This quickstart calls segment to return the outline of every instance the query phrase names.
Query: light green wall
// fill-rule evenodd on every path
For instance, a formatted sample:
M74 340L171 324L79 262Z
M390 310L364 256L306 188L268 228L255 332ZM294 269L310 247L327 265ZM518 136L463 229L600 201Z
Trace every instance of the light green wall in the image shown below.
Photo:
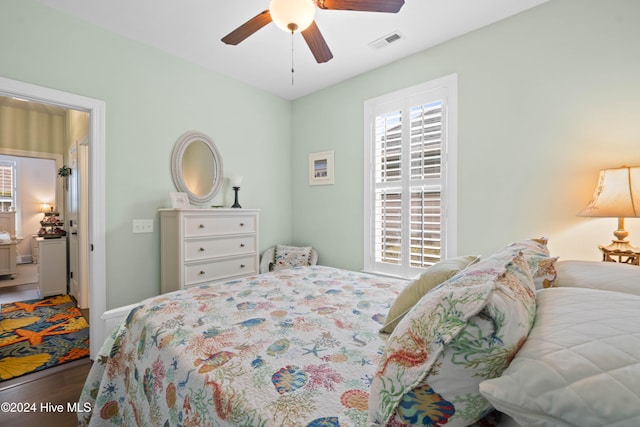
M633 0L553 0L529 11L291 103L228 78L66 16L30 0L3 0L0 4L0 72L2 76L106 101L107 273L107 308L113 308L156 294L159 289L159 241L157 208L164 206L172 189L169 162L174 141L186 130L199 130L211 136L221 150L227 175L238 174L245 176L239 198L243 206L261 208L261 248L280 242L311 244L319 250L321 263L358 270L363 265L363 100L455 72L459 78L459 253L489 253L511 240L542 235L550 236L552 252L564 258L598 259L596 244L609 241L616 220L575 217L591 197L599 168L640 163L640 55L636 54L640 33L640 2ZM335 185L309 187L307 164L309 152L335 150ZM154 234L131 234L132 219L155 218ZM640 242L640 223L635 218L626 222L633 241ZM226 185L222 202L231 203L231 193Z
M261 208L261 248L291 239L290 102L253 88L167 54L100 29L29 0L3 0L0 4L0 76L103 100L106 104L106 225L107 309L134 302L159 293L159 229L157 209L166 205L169 191L175 191L170 172L171 151L177 138L187 130L198 130L212 137L222 154L226 173L244 175L240 198L243 207ZM153 234L132 234L132 219L154 218ZM225 185L224 194L216 203L232 204L230 193Z
M615 219L578 218L575 214L585 207L594 190L600 169L628 164L640 165L640 8L638 0L553 0L513 17L293 102L292 162L294 219L292 232L296 242L312 244L319 250L321 263L357 270L363 267L363 100L452 73L458 73L459 147L458 253L489 254L512 240L548 235L552 253L566 259L599 259L597 243L608 243L617 224ZM335 150L335 186L311 187L307 184L307 157L310 152ZM631 241L640 244L640 224L636 218L626 221Z

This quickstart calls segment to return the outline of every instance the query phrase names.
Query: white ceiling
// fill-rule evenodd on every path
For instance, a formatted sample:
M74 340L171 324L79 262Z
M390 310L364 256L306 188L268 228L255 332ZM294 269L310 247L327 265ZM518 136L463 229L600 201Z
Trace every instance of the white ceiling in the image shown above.
M317 64L300 34L295 35L293 41L293 58L291 35L279 29L272 22L236 46L226 45L219 40L237 27L268 7L268 0L36 0L46 5L218 72L287 99L295 99L409 55L415 53L543 3L548 0L405 0L405 4L398 14L324 10L317 9L315 20L335 57L327 63ZM400 32L403 38L381 49L370 48L370 43L396 31ZM295 71L293 86L291 72L292 58Z

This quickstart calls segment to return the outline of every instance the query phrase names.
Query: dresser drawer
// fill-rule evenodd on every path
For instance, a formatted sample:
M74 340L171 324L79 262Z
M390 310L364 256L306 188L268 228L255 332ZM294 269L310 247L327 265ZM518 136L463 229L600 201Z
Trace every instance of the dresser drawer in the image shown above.
M257 274L259 270L259 211L255 209L218 208L214 209L160 209L161 252L160 269L161 276L160 291L164 293L203 284L221 282Z
M252 233L257 231L257 217L254 215L234 215L232 216L220 216L216 217L198 216L190 216L185 219L185 237L192 237L231 234L246 233Z
M238 276L245 276L257 273L257 268L256 257L253 255L250 255L218 260L209 262L193 264L185 266L185 287L197 285L204 282L217 281Z
M254 234L250 235L231 236L215 238L192 240L185 241L185 260L190 261L199 260L216 257L245 254L252 254L257 252L257 236Z

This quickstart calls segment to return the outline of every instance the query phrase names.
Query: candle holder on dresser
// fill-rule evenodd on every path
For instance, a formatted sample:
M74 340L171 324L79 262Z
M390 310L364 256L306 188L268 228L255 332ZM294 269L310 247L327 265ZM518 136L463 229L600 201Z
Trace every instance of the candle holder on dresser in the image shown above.
M235 208L241 208L241 207L240 203L239 205L238 194L242 180L242 176L236 176L231 178L230 177L230 181L233 191L234 189L234 204L230 207Z

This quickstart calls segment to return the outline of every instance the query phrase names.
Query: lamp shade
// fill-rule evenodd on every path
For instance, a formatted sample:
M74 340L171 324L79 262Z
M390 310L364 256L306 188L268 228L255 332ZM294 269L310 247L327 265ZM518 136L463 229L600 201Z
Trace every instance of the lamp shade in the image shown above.
M616 217L620 218L629 217L640 217L640 167L635 167L621 166L623 167L601 170L599 180L592 199L584 210L578 214L578 216L601 217Z
M313 21L315 14L315 5L312 0L271 0L269 7L269 11L272 19L278 27L287 32L299 32L303 31L309 27Z

